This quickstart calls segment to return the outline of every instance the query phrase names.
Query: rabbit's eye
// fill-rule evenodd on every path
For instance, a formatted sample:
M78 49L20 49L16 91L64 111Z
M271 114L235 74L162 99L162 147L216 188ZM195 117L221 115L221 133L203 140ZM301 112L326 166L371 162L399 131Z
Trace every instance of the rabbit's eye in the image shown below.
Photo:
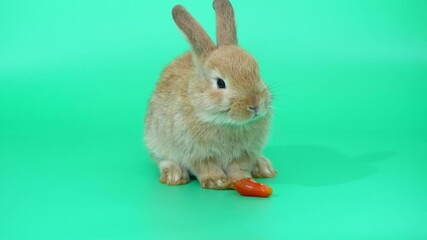
M217 80L217 87L221 89L225 89L226 87L224 80L220 78L215 79Z

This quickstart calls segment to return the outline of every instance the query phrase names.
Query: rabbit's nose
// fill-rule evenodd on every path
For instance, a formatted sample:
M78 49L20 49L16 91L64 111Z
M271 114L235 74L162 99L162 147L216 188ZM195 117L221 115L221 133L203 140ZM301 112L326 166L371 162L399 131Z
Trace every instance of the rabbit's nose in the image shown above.
M253 113L257 113L258 109L258 107L253 105L249 105L251 106L248 106L247 110L248 108L248 112L249 111Z

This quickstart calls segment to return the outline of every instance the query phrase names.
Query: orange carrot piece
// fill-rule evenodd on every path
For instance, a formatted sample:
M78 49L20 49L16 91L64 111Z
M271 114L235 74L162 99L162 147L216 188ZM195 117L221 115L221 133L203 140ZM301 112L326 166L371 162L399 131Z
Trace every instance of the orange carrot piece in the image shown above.
M264 184L260 183L257 182L250 178L245 178L240 180L233 183L233 186L237 192L244 196L269 197L272 193L272 188Z

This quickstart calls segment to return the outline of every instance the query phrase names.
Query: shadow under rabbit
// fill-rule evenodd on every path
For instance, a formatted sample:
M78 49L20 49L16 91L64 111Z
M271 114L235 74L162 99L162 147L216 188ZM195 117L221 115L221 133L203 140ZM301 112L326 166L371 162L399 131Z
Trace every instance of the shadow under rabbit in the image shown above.
M392 151L381 151L368 153L352 157L346 154L333 149L321 146L309 145L286 145L288 146L267 147L263 154L272 160L274 168L279 172L274 181L286 184L294 184L306 186L326 186L347 183L368 177L376 174L379 170L375 165L377 162L386 160L393 157L397 154Z

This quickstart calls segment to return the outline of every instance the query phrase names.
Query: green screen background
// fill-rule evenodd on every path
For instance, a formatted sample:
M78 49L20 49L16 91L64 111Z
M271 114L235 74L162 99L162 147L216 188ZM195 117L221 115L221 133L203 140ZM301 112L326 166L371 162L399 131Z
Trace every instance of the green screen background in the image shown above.
M0 239L227 239L427 239L427 1L421 0L278 1L234 0L240 45L258 58L263 79L272 89L275 98L272 130L264 154L271 158L279 173L277 178L259 180L272 186L275 192L269 199L245 198L232 191L204 190L195 181L183 186L171 187L160 184L157 167L150 161L142 140L142 122L149 96L163 67L175 57L190 48L172 20L171 9L176 4L183 4L214 38L214 13L211 0L195 1L186 0L160 1L124 0L90 1L16 0L0 2Z

